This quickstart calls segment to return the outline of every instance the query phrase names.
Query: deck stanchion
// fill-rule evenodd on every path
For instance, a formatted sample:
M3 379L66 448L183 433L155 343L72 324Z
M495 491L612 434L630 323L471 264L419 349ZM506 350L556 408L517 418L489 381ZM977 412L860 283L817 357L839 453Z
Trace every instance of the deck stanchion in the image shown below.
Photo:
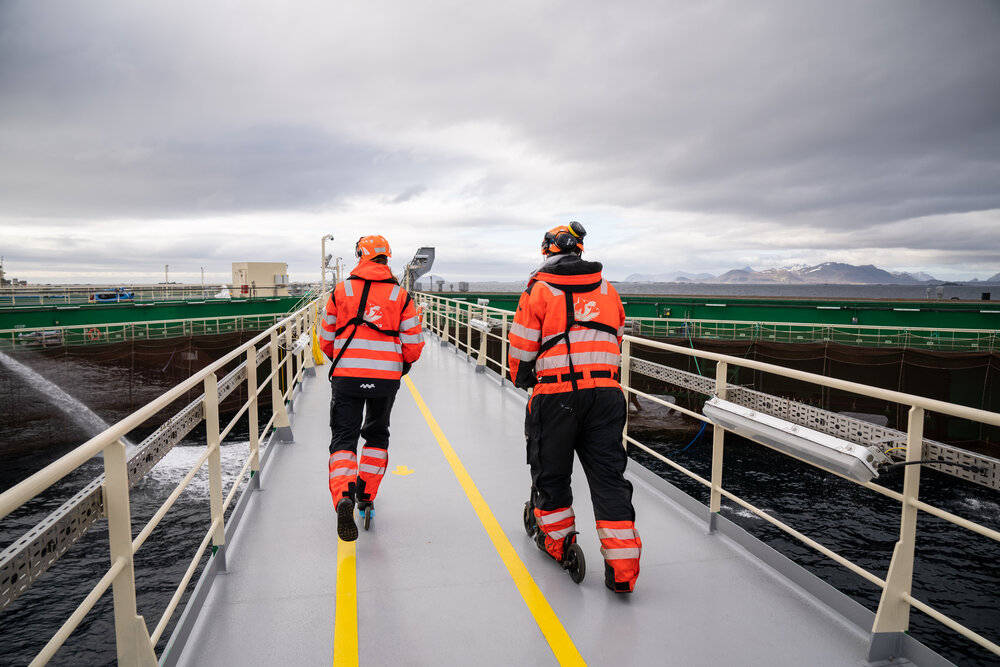
M487 305L482 305L482 317L484 324L483 328L480 332L480 343L476 363L475 373L481 373L485 372L487 359L487 345L489 333L491 329L489 322L489 316L487 310ZM471 333L471 325L469 328Z
M286 353L284 363L285 385L289 411L293 411L294 381L294 373L295 369L293 347L293 332L294 322L290 322L285 325L284 337Z
M257 389L257 351L255 345L251 345L246 352L246 377L248 397L248 414L250 443L251 473L254 483L259 487L260 460L259 455L259 407Z
M501 344L501 361L500 365L501 387L505 381L508 369L507 358L508 342L507 338L508 334L508 316L505 312L502 317Z
M906 466L904 470L903 496L899 539L895 546L886 578L886 585L883 591L872 629L872 638L869 650L869 662L887 660L899 654L904 635L909 628L910 605L907 600L912 588L914 561L920 475L920 464ZM908 416L906 462L911 463L922 460L923 452L923 437L924 409L911 405Z
M126 446L119 440L104 448L105 480L105 506L108 522L110 558L112 564L121 561L124 565L122 571L115 577L112 585L118 662L123 665L135 665L154 666L157 662L144 618L137 613L128 480Z
M709 531L713 533L716 529L717 518L721 508L724 441L725 429L715 423L713 427L713 441L709 525ZM717 361L716 374L715 393L720 398L725 399L726 395L727 362Z
M281 372L279 355L278 336L277 331L271 331L269 347L270 351L271 373L270 381L272 392L273 425L277 433L278 439L284 442L293 442L293 436L282 393L280 387L279 379Z
M206 443L208 451L208 464L211 519L215 526L212 541L215 549L214 556L220 559L221 570L225 570L225 532L223 502L219 414L218 389L217 379L214 373L209 373L204 379L204 407L206 434Z

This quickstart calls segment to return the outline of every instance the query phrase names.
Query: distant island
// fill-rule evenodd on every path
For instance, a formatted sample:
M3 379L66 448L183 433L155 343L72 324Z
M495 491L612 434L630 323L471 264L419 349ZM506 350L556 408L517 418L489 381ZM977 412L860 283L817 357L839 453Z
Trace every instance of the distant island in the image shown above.
M812 266L801 265L761 270L755 270L750 267L731 270L717 276L705 273L667 272L652 274L633 273L624 279L624 283L665 283L742 284L870 284L896 285L941 284L945 282L925 273L888 272L873 265L856 266L835 261ZM1000 283L1000 272L982 282L987 283ZM967 282L975 283L980 281L973 279Z

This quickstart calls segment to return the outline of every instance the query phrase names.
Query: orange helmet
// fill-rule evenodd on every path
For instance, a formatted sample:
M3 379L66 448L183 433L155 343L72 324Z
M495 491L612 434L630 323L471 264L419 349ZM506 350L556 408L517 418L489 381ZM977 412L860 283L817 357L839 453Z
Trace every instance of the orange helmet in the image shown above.
M355 255L362 260L371 260L380 255L391 257L391 250L387 240L382 235L368 235L360 238L356 244Z
M587 232L581 223L574 221L566 225L558 226L546 232L541 245L542 254L547 255L573 251L584 251L583 240Z

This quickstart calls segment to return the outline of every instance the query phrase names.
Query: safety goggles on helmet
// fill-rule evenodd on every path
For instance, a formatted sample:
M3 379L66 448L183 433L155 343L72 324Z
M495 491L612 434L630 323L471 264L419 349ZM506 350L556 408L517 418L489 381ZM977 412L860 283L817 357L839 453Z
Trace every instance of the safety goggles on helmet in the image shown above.
M380 255L391 257L391 249L386 239L380 235L370 235L361 237L356 244L355 253L356 257L363 260L371 260Z
M583 251L583 239L586 235L586 231L581 223L574 221L568 224L556 227L546 232L541 245L541 250L543 255L555 254L563 252L568 252L576 250Z

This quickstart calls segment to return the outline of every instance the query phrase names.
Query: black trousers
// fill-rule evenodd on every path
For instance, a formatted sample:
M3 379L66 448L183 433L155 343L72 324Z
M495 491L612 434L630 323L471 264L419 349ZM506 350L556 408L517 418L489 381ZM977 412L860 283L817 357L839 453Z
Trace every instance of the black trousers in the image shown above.
M337 451L348 450L357 453L359 436L364 438L366 444L373 447L388 450L390 416L396 393L379 396L357 396L334 391L330 409L330 423L332 435L329 450L331 454Z
M573 502L571 480L575 452L579 458L588 481L596 520L610 521L634 521L635 515L631 501L633 486L623 477L628 460L621 442L626 415L626 401L621 390L613 388L589 388L567 393L534 395L529 401L525 423L527 454L535 496L535 504L539 509L550 511L571 506Z

